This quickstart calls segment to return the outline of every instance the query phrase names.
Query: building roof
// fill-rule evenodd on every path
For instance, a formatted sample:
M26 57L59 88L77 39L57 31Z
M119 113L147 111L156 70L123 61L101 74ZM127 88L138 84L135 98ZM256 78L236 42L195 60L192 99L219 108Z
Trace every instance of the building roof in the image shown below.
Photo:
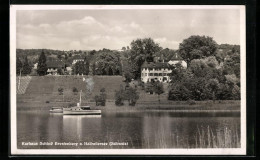
M47 61L47 62L46 65L47 63L47 68L61 68L65 66L65 63L59 60L54 60L56 61Z
M157 69L166 68L170 68L170 65L168 63L156 62L158 63L149 62L151 63L145 62L144 63L141 67L141 68L145 68L154 69L152 68Z
M174 61L175 60L183 60L181 56L177 55L179 54L177 53L171 57L170 60Z

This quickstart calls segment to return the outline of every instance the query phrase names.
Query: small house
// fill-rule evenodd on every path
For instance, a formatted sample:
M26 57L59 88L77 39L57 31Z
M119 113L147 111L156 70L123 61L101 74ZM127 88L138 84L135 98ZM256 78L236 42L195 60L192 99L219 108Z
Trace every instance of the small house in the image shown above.
M65 68L65 63L63 61L57 60L53 60L55 61L47 61L47 74L50 75L59 75L59 71L58 73L59 68L63 73Z
M183 66L181 67L187 68L187 63L179 56L177 55L179 54L175 54L175 55L171 57L171 59L167 62L171 65L175 65L179 63Z

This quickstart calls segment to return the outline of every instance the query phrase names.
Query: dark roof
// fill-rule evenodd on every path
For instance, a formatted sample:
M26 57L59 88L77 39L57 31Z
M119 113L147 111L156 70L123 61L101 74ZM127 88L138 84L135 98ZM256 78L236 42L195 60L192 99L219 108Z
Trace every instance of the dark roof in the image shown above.
M166 68L170 68L170 65L168 63L156 62L158 63L149 62L151 63L145 62L144 63L141 67L142 68L147 68L154 69L152 68L157 69Z
M177 55L179 54L177 52L176 54L172 56L170 60L183 60L181 56Z
M46 65L47 63L47 68L61 68L65 66L65 63L59 60L54 60L56 61L47 61L47 62Z

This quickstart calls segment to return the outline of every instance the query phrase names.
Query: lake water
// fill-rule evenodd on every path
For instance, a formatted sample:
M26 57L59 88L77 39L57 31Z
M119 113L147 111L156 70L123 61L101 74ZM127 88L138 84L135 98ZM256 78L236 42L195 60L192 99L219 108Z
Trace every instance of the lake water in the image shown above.
M211 116L203 115L177 115L168 111L122 112L102 112L102 116L82 116L74 115L74 116L58 114L51 114L47 111L18 111L17 116L17 144L19 149L66 149L91 148L95 149L132 148L138 149L141 148L212 148L214 147L221 148L225 147L230 148L240 147L240 117L236 115ZM27 145L30 142L36 145Z

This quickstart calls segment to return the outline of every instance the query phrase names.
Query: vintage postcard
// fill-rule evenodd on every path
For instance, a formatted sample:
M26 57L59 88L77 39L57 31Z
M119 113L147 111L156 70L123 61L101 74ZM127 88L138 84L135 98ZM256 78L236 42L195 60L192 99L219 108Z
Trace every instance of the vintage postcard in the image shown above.
M246 63L245 6L239 5L214 6L134 5L10 5L10 85L11 93L10 97L11 135L11 155L189 155L246 155Z

